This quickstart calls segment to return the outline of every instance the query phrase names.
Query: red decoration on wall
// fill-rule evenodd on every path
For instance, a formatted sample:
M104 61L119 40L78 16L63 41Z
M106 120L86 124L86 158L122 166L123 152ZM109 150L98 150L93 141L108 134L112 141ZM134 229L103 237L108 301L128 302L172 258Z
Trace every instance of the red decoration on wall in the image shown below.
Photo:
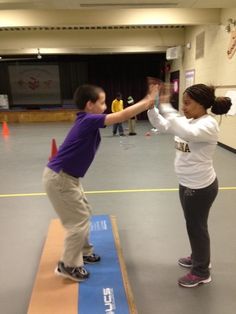
M228 48L227 53L228 58L231 59L235 53L236 51L236 30L235 30L231 32L230 35L230 40Z

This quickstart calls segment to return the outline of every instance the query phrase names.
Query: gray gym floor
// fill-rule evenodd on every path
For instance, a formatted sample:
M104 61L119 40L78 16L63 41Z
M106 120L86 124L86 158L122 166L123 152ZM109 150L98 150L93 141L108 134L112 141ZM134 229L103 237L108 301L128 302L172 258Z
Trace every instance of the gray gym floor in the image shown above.
M93 214L111 214L116 216L122 248L132 289L139 314L234 314L236 310L236 230L235 226L236 216L236 189L221 189L210 213L209 225L212 251L212 283L192 289L181 288L177 284L177 278L187 272L177 265L177 258L190 254L184 220L178 197L178 186L173 167L174 152L172 136L155 134L144 136L152 128L147 121L138 121L137 128L138 136L112 137L112 127L101 130L102 142L94 162L82 182L90 202L93 207ZM52 138L55 138L59 147L72 123L30 123L28 124L9 124L10 134L8 139L1 137L0 146L1 181L0 186L0 281L0 314L26 314L35 278L50 220L57 217L44 193L41 181L42 172L50 154ZM221 187L236 187L236 155L222 148L217 146L214 162ZM97 194L96 191L105 191Z

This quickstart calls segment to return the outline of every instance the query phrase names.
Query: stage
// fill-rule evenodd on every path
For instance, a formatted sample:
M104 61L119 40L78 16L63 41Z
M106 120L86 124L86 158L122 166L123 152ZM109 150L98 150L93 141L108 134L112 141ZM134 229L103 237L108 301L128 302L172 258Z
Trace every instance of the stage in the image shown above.
M40 109L30 110L1 110L0 113L0 122L7 121L5 122L12 123L17 123L38 122L53 122L74 121L78 110L76 109L67 109L61 108L63 109L50 109L44 110Z

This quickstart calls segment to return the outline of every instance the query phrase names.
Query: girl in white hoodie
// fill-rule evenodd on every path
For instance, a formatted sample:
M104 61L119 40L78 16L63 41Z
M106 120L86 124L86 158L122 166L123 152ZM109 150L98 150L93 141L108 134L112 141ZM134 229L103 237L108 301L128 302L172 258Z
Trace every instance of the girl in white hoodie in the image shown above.
M179 195L184 214L189 239L191 248L191 253L189 257L180 258L178 262L181 266L191 269L189 273L178 280L179 285L186 287L195 287L202 283L207 283L211 281L210 270L210 239L208 231L208 219L209 211L218 193L218 183L215 171L213 167L213 155L217 144L219 128L217 122L207 111L210 107L212 112L217 115L221 115L227 113L231 106L231 102L230 98L224 97L215 97L214 88L203 84L197 84L185 89L183 96L183 103L182 110L185 116L180 116L178 111L173 108L169 102L170 94L164 87L160 88L159 103L159 111L156 107L148 111L148 116L152 125L162 132L169 132L175 135L175 146L176 150L175 165L175 171L179 181Z

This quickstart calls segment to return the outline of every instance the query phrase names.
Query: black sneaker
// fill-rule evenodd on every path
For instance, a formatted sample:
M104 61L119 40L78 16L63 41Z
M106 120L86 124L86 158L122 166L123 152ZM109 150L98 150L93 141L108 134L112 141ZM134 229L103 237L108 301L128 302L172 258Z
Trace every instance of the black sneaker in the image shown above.
M188 257L181 258L178 260L178 264L183 267L187 268L191 268L193 266L192 264L192 260L190 256ZM210 270L212 266L211 267L211 262L208 267Z
M62 261L59 261L55 271L56 274L66 278L68 278L75 281L79 281L78 282L86 280L89 276L89 272L83 267L66 267Z
M98 262L102 259L101 258L100 256L93 253L93 254L87 256L83 256L83 260L85 264L93 264Z

